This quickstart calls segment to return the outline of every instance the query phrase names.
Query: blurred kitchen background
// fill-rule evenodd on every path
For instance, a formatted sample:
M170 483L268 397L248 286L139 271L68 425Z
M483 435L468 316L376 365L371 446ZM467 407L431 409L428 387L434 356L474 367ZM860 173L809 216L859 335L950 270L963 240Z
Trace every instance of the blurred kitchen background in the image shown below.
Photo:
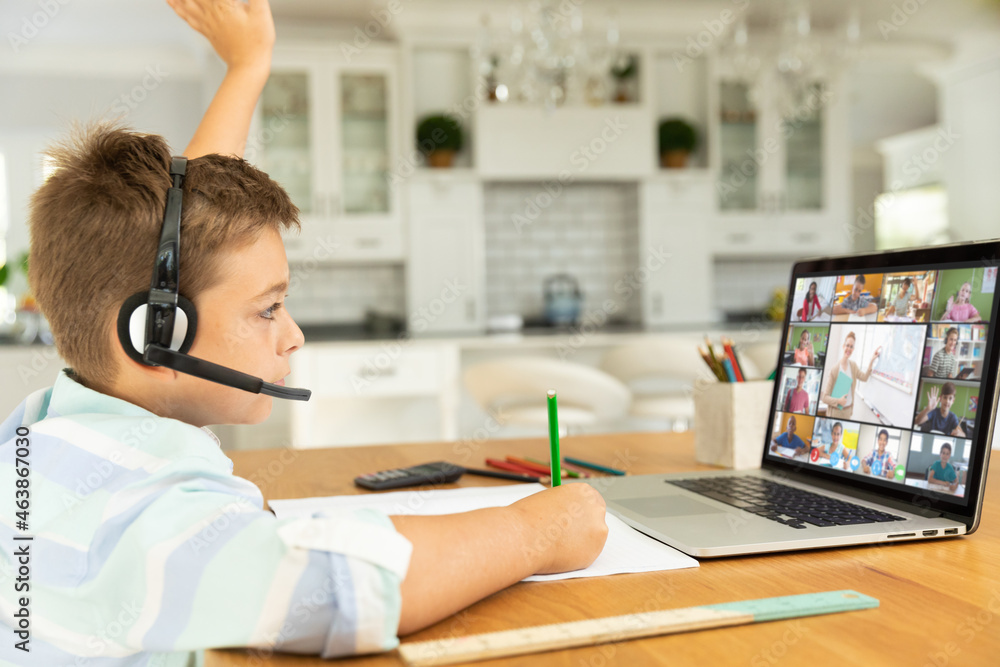
M996 237L1000 198L1000 3L995 0L876 0L836 3L801 0L497 0L271 0L278 34L270 80L258 106L245 156L285 186L302 212L303 232L285 242L294 280L288 307L308 336L289 383L315 390L309 405L281 405L262 427L219 427L225 447L308 446L447 439L471 442L508 435L543 434L531 398L539 385L554 384L566 398L570 432L687 428L701 367L694 347L706 332L730 336L762 377L777 361L776 311L782 313L791 264L800 257ZM163 134L178 152L188 142L224 70L206 43L158 0L6 1L0 11L0 261L0 412L5 416L30 389L50 385L61 365L31 300L19 261L28 246L26 215L29 196L47 175L40 151L76 122L115 116L137 130Z

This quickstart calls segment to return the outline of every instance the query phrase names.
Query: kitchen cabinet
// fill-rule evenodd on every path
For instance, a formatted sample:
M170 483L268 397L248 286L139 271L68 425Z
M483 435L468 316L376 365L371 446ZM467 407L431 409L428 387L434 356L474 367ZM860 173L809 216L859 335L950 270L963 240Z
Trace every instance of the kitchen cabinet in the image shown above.
M512 105L484 104L477 111L475 133L478 172L485 178L501 180L557 179L562 183L577 180L640 178L654 173L656 140L651 109L647 105L629 104L609 104L598 107L561 107L554 109Z
M704 323L712 320L713 262L711 240L713 173L706 170L686 170L675 173L666 173L643 182L640 187L640 233L639 266L635 273L636 283L642 282L643 322L648 326L683 323Z
M411 333L444 332L475 332L485 330L485 245L483 187L481 181L468 171L440 172L429 170L413 175L407 185L410 234L408 248L407 277L407 310L410 315L407 324Z
M390 171L400 151L398 88L398 54L396 48L371 45L347 59L335 46L300 43L275 51L271 74L258 106L247 147L247 157L284 186L301 212L302 233L285 238L290 262L335 262L402 261L404 252L402 214Z
M459 347L451 342L418 342L407 338L376 343L341 344L335 343L307 344L291 358L292 372L296 385L311 388L314 393L308 402L294 402L291 406L291 441L294 447L348 446L392 442L408 442L456 439L459 380Z
M791 108L782 108L780 87L775 79L765 77L753 90L748 83L735 79L720 62L715 64L710 118L715 130L712 163L719 165L714 194L718 213L713 245L719 257L771 256L798 256L847 252L851 237L846 228L850 220L850 160L844 76L816 80Z

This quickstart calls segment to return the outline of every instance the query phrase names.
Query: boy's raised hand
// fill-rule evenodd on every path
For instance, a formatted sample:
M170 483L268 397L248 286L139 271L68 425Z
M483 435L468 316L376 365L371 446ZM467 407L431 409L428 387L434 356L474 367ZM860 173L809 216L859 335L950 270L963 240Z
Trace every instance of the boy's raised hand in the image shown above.
M195 30L207 38L214 50L230 69L242 67L268 67L275 39L275 30L268 0L250 0L247 4L241 0L166 0L172 9Z
M933 411L938 407L939 401L939 389L935 386L930 387L927 395L928 399L928 411Z
M275 29L268 0L251 0L247 3L242 0L166 0L176 13L192 27L207 38L215 51L226 64L227 72L184 153L190 160L211 153L243 157L254 108L268 78L275 37Z

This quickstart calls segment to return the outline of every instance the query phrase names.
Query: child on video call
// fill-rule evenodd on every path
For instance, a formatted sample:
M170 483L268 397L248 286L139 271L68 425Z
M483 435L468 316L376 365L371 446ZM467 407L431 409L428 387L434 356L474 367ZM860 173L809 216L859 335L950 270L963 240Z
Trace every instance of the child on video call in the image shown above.
M880 429L876 438L876 448L866 457L861 462L864 473L884 477L891 479L895 474L895 463L891 453L887 449L889 434L886 429Z
M797 313L801 321L806 322L817 318L825 312L829 312L829 308L823 304L822 299L818 296L817 291L818 287L817 282L813 281L809 286L801 307Z
M815 366L815 359L814 348L812 343L810 334L808 330L803 330L799 338L799 342L794 351L794 362L796 365L809 366Z
M925 432L936 432L965 438L958 416L950 410L956 398L956 386L951 382L946 382L940 386L934 385L930 386L927 392L927 406L917 414L913 424Z
M944 320L956 322L981 322L981 317L977 310L971 303L972 286L970 282L964 282L955 295L951 295L947 300L942 318Z
M2 488L15 490L14 457L19 438L30 433L33 549L52 555L31 584L31 653L2 644L0 663L43 666L79 664L185 666L200 648L248 646L331 657L393 649L398 640L532 574L575 570L588 566L602 550L607 532L603 499L592 486L572 484L543 491L509 506L441 516L389 516L370 510L279 520L263 509L261 492L251 483L236 476L207 424L258 424L271 413L272 399L134 360L118 337L115 323L124 300L148 289L164 216L171 152L162 138L99 124L51 151L57 169L32 197L29 284L51 326L60 357L69 364L52 387L28 396L0 426ZM303 345L303 334L283 307L290 275L279 232L298 227L297 210L281 187L241 158L253 108L268 77L274 30L267 0L172 0L175 11L206 38L227 66L227 73L185 153L189 160L183 187L179 291L196 306L199 322L189 354L281 384L289 371L289 357ZM124 610L135 610L122 632L104 637L108 623ZM0 568L17 568L10 540L0 551Z
M906 276L899 288L896 296L891 302L886 312L887 315L894 316L898 318L907 318L911 304L919 302L918 298L915 294L911 293L912 279Z

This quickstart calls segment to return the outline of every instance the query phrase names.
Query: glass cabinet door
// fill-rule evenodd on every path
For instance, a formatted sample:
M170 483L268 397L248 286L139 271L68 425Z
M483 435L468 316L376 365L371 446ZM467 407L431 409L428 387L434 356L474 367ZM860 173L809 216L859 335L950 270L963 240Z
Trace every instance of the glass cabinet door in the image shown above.
M341 73L339 81L340 99L340 130L342 154L340 166L343 212L348 215L385 214L390 213L390 187L387 175L390 163L388 79L385 73Z
M761 166L755 162L754 156L757 145L757 113L748 98L747 84L734 82L722 82L720 92L720 139L721 161L720 180L718 188L720 210L726 211L741 210L755 210L757 206L757 176Z
M262 169L283 186L302 213L313 213L313 184L312 141L310 126L310 97L309 74L301 72L272 72L261 96L261 118L259 162Z
M792 117L783 119L784 133L786 137L785 193L788 210L820 210L823 205L823 119L821 110L822 88L821 84L814 84L806 97L806 101Z

